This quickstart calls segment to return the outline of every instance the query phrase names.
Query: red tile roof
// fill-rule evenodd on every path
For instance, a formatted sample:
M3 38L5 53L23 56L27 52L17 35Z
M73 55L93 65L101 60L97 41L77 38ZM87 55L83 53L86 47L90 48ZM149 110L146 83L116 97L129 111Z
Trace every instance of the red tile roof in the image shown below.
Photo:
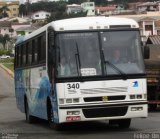
M101 7L96 7L96 10L103 11L112 11L116 9L116 7L114 6L109 6L103 7L99 6Z
M0 21L0 28L4 28L11 27L11 22L9 21Z

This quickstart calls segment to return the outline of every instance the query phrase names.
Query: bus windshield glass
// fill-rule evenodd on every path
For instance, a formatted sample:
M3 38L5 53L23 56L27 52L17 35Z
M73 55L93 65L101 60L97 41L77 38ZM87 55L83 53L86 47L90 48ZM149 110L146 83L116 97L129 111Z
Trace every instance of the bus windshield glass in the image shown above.
M140 39L138 31L109 31L105 32L100 32L100 34L98 37L98 32L73 33L65 33L57 34L56 38L57 56L57 77L65 77L90 76L99 76L110 75L131 74L135 74L144 73L144 68L142 56L140 48Z
M58 68L58 76L60 77L79 76L91 76L102 75L102 72L100 63L101 63L99 47L98 37L98 33L92 32L90 33L71 33L59 34L57 37L57 43L58 47L57 51L58 57L57 56Z
M137 31L113 31L111 32L101 32L101 41L103 52L105 64L105 74L110 75L115 74L119 74L119 72L120 71L125 74L135 74L144 73L144 65L143 56L142 56L139 32ZM115 69L120 69L118 70Z

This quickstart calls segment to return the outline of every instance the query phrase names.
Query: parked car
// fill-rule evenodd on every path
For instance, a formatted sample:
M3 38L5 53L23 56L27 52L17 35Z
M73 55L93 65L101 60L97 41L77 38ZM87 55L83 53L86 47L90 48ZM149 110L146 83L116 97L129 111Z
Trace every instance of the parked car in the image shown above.
M2 55L0 58L2 59L6 59L11 57L8 55Z

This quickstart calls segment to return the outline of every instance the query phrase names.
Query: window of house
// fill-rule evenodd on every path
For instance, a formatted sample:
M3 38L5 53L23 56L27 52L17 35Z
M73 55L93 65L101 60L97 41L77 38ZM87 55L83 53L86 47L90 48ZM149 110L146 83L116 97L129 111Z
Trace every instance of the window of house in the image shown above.
M46 14L46 17L49 17L49 14Z
M39 17L39 15L35 15L35 17Z

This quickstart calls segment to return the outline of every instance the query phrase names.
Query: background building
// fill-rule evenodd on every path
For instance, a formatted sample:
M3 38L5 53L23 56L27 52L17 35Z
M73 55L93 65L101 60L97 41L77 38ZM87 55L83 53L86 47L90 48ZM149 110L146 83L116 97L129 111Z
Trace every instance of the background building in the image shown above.
M76 13L82 12L83 10L81 6L82 5L74 4L70 4L72 5L67 5L66 10L67 14Z
M51 13L44 11L39 11L37 12L32 14L31 18L33 19L31 20L44 20L48 18L51 14Z
M85 3L81 3L81 7L82 7L84 12L88 11L87 12L87 16L94 16L95 14L95 3L93 2L83 2Z
M8 15L8 17L17 17L19 14L19 1L8 2L4 1L0 1L0 8L1 8L5 6L10 10L7 10L6 12Z

